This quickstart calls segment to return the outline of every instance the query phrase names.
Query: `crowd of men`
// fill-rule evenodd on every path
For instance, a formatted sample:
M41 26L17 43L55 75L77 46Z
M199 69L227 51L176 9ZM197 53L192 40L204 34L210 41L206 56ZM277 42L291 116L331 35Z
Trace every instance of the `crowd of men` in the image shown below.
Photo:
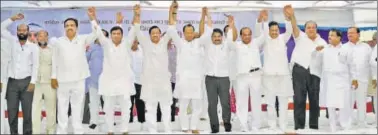
M341 44L342 33L334 28L329 32L328 43L317 34L317 24L313 21L306 22L304 33L298 27L293 8L289 4L283 8L286 31L280 34L278 22L272 21L268 22L268 10L261 10L253 33L249 27L242 27L238 34L233 16L227 16L228 24L223 31L213 26L211 17L206 7L203 7L198 34L192 24L188 24L183 27L183 39L176 30L178 3L174 1L169 10L169 26L164 34L158 26L152 26L148 31L149 37L142 33L140 27L140 18L141 10L139 5L135 5L132 26L127 36L121 24L124 18L120 12L116 14L117 26L112 27L109 32L103 29L97 22L96 9L92 7L88 8L88 14L92 27L92 32L86 35L78 35L78 19L68 17L64 22L65 35L58 38L49 38L48 30L41 30L36 33L37 44L28 41L29 26L24 24L17 25L17 37L13 36L7 29L14 21L24 19L24 14L17 14L1 23L1 36L7 41L9 46L5 53L9 55L9 64L4 69L2 60L1 83L7 83L6 94L9 127L11 134L18 134L18 119L19 103L21 102L23 117L23 134L41 134L41 107L44 99L47 120L45 129L47 134L67 134L69 107L71 112L73 132L80 135L85 132L82 124L85 96L89 92L90 129L98 129L100 107L105 113L105 123L108 135L117 132L129 133L129 122L133 121L132 109L135 104L139 122L145 123L150 133L157 133L157 121L163 121L165 133L172 133L171 122L175 120L176 104L178 100L180 126L183 132L196 134L200 132L197 126L203 112L207 112L210 120L211 133L219 133L220 124L218 113L218 99L222 110L221 116L226 133L231 131L230 87L234 87L236 98L236 113L242 132L254 132L262 129L261 97L263 94L267 104L269 129L287 132L287 106L289 98L294 98L294 116L295 130L305 129L306 109L306 101L309 97L309 128L318 130L320 107L328 107L330 131L348 130L355 124L360 128L366 127L366 99L369 80L376 89L377 54L377 45L373 48L359 40L360 29L356 27L350 27L347 34L349 42ZM287 42L293 36L296 41L290 64L287 57ZM120 131L116 131L114 112L117 104L121 110ZM354 119L353 112L354 101L357 105L358 115ZM252 107L251 120L248 116L248 101ZM279 104L278 119L274 108L277 100ZM260 58L260 49L264 52L263 66ZM191 109L190 115L186 111L189 105ZM239 35L242 41L236 42ZM204 100L209 104L203 107ZM376 33L373 38L376 45ZM374 100L375 107L377 99L375 95ZM339 115L335 114L338 108Z

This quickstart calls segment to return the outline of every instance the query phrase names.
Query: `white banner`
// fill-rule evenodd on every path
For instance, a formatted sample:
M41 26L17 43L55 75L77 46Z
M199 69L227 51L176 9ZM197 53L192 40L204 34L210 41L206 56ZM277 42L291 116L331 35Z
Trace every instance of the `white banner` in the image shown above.
M58 37L64 35L64 28L63 21L69 17L75 18L79 20L79 34L85 34L90 33L90 25L86 10L82 9L58 9L52 10L35 10L21 11L25 15L25 19L17 22L11 25L8 29L14 34L16 33L16 26L21 23L31 24L31 31L36 30L43 28L49 32L50 37ZM123 24L122 24L125 29L125 33L131 25L133 14L132 10L103 9L99 9L97 12L98 21L102 28L109 31L111 27L115 26L116 12L121 11L124 17L125 16ZM141 30L148 34L148 30L151 26L155 25L159 26L163 33L167 29L168 15L168 11L156 10L143 10L141 13ZM250 27L253 31L258 15L258 11L244 11L242 12L238 12L226 13L234 16L237 29L244 27ZM198 32L199 24L201 16L201 12L183 11L178 13L178 19L177 28L180 33L184 25L190 23L194 25L197 32ZM227 23L227 19L224 15L225 13L218 13L211 13L212 18L213 20L214 28L219 28L223 30L223 28ZM12 16L20 11L2 10L1 13L1 19L2 21Z

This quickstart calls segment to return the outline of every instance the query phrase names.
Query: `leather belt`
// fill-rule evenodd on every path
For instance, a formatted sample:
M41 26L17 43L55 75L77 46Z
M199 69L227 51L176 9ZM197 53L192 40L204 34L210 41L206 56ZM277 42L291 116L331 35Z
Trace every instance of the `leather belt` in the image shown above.
M252 69L249 71L250 73L260 70L260 68L256 68Z

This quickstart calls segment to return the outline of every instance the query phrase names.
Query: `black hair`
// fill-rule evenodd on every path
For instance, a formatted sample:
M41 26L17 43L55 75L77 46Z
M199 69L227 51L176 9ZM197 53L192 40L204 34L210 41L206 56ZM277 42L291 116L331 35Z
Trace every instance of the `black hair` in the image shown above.
M215 28L214 30L213 28L213 32L212 35L216 33L220 33L221 36L223 36L223 33L221 29L217 28Z
M109 33L104 29L102 29L102 32L106 33L105 34L104 33L105 37L109 37ZM123 32L121 29L121 34Z
M270 28L273 26L279 26L279 24L275 21L270 21L268 25L269 29Z
M155 25L151 27L150 26L149 33L150 34L151 34L152 30L156 28L158 29L161 34L161 31L159 27Z
M242 35L242 31L245 29L247 29L251 32L249 33L252 33L251 29L247 27L242 27L244 28L240 29L240 35Z
M338 37L342 38L342 34L341 31L338 30L333 28L334 29L329 30L332 32L335 32L337 36Z
M120 30L122 35L123 35L123 29L119 26L115 26L111 28L110 33L111 33L116 30Z
M224 33L226 33L226 31L229 26L230 25L226 25L223 30Z
M357 27L351 26L353 27L349 27L348 30L354 28L355 28L358 34L360 34L360 29Z
M183 28L183 32L185 32L185 28L188 27L192 27L193 31L195 31L195 29L193 25L191 24L186 24Z
M67 18L64 22L64 27L67 27L65 25L67 21L74 21L77 28L78 26L78 20L74 18Z

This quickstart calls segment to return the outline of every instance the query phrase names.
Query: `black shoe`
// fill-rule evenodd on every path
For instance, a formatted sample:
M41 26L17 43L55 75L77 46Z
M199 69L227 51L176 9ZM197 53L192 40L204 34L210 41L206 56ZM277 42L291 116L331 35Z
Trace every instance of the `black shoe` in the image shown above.
M211 133L218 133L219 131L219 125L211 125Z
M309 129L314 129L318 130L318 126L312 125L308 126L311 128Z
M226 132L231 132L232 127L231 123L227 122L228 123L224 123L224 127Z
M114 123L114 127L116 125L115 121Z
M212 130L211 133L219 133L219 130Z
M89 127L89 128L94 129L95 129L97 125L95 124L91 124Z
M300 127L295 127L295 130L302 129L303 131L304 127L302 127L298 128Z

